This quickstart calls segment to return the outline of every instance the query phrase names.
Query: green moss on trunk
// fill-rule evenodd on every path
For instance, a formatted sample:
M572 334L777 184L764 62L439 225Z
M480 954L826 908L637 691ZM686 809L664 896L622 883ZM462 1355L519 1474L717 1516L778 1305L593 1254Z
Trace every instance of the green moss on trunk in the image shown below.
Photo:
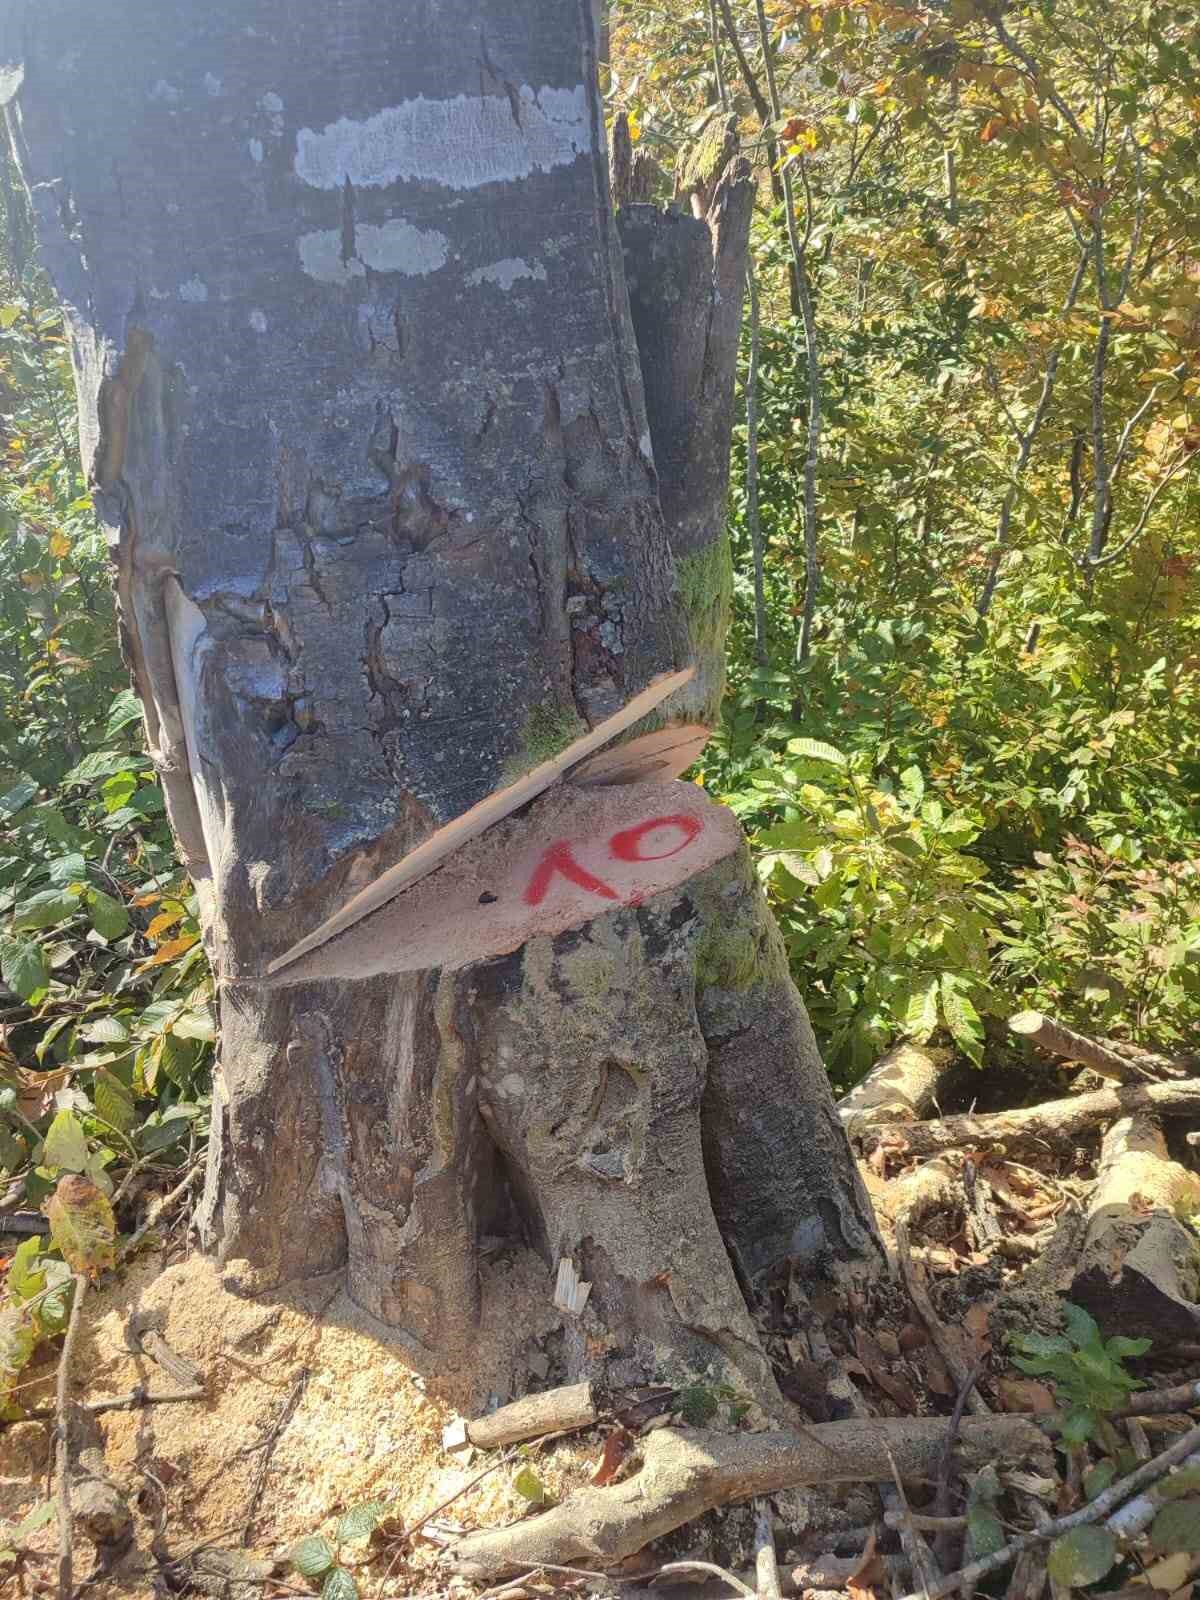
M502 778L505 783L513 783L539 765L557 755L589 730L577 712L559 707L539 707L530 712L523 731L522 749L507 760L502 771Z

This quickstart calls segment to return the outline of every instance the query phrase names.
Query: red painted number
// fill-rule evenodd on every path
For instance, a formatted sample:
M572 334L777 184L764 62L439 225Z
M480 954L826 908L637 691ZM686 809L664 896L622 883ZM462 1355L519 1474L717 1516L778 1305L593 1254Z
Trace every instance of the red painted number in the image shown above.
M614 833L608 841L609 852L615 859L627 862L639 862L666 859L687 847L703 830L700 820L685 814L673 814L650 819L634 827ZM603 898L616 900L620 898L616 891L577 861L567 840L559 840L546 849L523 894L524 903L535 907L543 901L556 874L560 874L578 887ZM674 829L682 836L670 848L644 851L643 844L647 836L661 829Z
M616 892L576 861L568 841L557 841L546 850L522 897L527 905L536 906L544 899L555 873L560 873L580 887L608 899L618 899Z
M683 813L651 819L637 826L614 834L609 841L610 853L617 859L630 862L666 859L684 849L702 830L702 823L697 819ZM675 828L684 836L670 848L647 853L642 853L641 844L646 835L657 829Z

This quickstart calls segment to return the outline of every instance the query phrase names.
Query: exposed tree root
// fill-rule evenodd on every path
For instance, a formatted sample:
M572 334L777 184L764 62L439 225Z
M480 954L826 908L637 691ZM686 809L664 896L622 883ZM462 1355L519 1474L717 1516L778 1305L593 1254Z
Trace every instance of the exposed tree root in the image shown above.
M935 1479L947 1427L941 1418L857 1419L811 1426L805 1435L790 1432L724 1435L665 1428L647 1437L641 1470L614 1486L581 1489L552 1510L512 1526L470 1534L455 1546L450 1557L457 1571L476 1580L492 1580L548 1562L611 1565L713 1508L791 1487L840 1482L867 1482L889 1476L889 1449L903 1480ZM969 1464L1048 1457L1048 1441L1030 1419L1016 1415L964 1419L959 1448Z

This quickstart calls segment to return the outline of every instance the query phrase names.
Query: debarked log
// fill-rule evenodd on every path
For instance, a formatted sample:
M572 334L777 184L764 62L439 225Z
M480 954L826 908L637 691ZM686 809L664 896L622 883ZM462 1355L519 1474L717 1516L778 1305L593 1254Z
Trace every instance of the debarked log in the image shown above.
M839 1114L849 1135L876 1123L909 1121L922 1117L933 1107L940 1081L954 1056L950 1050L922 1046L902 1040L891 1047L859 1083L838 1101Z

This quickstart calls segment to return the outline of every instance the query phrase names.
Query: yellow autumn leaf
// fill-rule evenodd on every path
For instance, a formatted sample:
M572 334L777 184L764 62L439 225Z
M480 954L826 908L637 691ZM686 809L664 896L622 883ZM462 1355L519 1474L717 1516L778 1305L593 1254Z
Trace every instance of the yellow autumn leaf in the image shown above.
M69 554L71 549L71 543L68 537L61 531L57 531L51 535L49 542L49 548L52 555L57 558L62 558Z
M154 917L148 927L147 936L156 941L168 930L176 925L180 920L183 914L183 908L163 911Z
M198 942L198 934L190 933L181 936L159 947L154 955L142 964L142 970L167 963L183 954Z

